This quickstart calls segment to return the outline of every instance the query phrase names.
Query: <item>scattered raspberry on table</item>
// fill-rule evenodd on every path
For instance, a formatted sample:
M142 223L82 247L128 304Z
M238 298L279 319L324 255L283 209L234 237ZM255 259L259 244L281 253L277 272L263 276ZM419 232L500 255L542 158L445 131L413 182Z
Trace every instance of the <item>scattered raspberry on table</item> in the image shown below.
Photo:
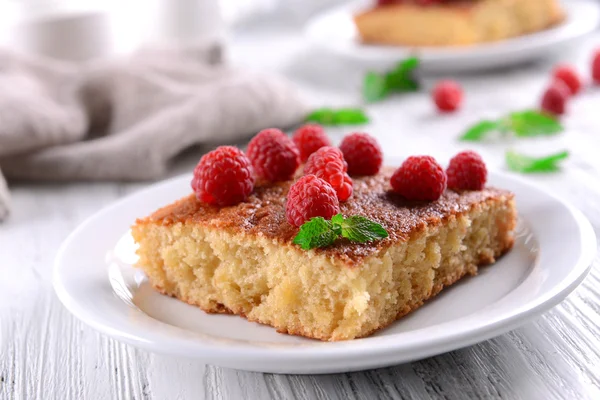
M304 223L314 217L322 217L328 220L340 212L339 202L335 191L330 184L314 175L310 174L302 177L292 185L288 193L286 204L286 218L289 223L295 226L299 227Z
M596 84L600 84L600 50L597 50L594 54L593 60L592 63L592 77L594 81Z
M541 110L547 113L557 116L563 115L566 111L567 100L570 96L570 91L566 84L562 81L556 80L547 88L542 97L541 106Z
M294 142L278 129L265 129L257 134L250 142L247 149L247 154L253 166L257 176L273 182L280 181L284 181L292 178L300 163L300 154L297 147Z
M411 156L396 170L392 176L390 181L393 191L399 194L409 200L433 201L438 200L446 188L447 182L446 173L433 157L429 156Z
M347 172L348 167L342 152L338 148L326 146L319 149L308 158L304 170L304 175L312 174L324 180L330 184L336 192L338 197L339 201L346 201L352 195L353 189L353 183Z
M439 111L446 112L452 112L457 110L461 106L463 97L463 92L460 86L457 82L450 80L446 80L438 82L433 91L433 99Z
M331 144L322 126L315 124L307 124L296 130L292 138L299 150L301 161L305 163L309 156L320 148L326 146L330 146Z
M191 186L199 201L219 206L228 206L237 204L245 200L252 193L254 186L254 180L252 167L250 161L239 148L229 146L221 146L203 156L195 168Z
M462 151L452 158L446 171L447 179L447 184L449 188L457 190L483 190L487 179L487 169L485 163L479 154L473 151Z
M339 147L343 154L344 158L348 165L348 172L350 175L363 176L375 175L379 172L383 159L382 151L376 139L365 133L352 133L344 138Z
M581 79L579 75L575 69L571 66L567 65L558 65L554 70L553 75L555 79L564 82L569 89L570 95L576 95L581 89L582 84Z

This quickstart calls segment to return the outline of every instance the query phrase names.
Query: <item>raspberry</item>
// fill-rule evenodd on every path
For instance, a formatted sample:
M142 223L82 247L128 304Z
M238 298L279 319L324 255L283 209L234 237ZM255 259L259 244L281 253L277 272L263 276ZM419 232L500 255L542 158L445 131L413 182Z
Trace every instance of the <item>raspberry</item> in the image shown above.
M542 111L558 116L564 114L566 111L566 103L570 95L569 89L565 83L559 80L552 83L546 90L542 98L541 107Z
M327 146L319 149L308 158L304 170L304 175L312 174L324 180L331 185L337 194L339 201L345 201L352 195L353 189L353 183L347 172L348 167L341 151L336 148Z
M582 85L581 78L573 67L566 65L560 65L555 68L553 75L555 79L564 82L569 89L571 95L577 94L580 90Z
M292 185L287 196L286 209L286 218L289 223L298 227L307 221L314 217L322 217L329 220L332 217L340 212L339 202L335 191L329 183L311 174L302 177Z
M433 201L439 199L446 188L447 178L443 168L430 156L410 156L394 173L390 182L393 190L408 200L414 200Z
M592 77L594 81L596 84L600 84L600 50L597 50L594 55L593 61L592 64Z
M230 146L221 146L203 156L195 168L191 186L199 200L206 203L221 206L225 206L234 205L243 201L249 196L254 187L254 180L252 168L250 161L240 149Z
M295 132L292 139L300 151L300 157L302 162L306 162L309 156L317 150L322 147L331 145L329 139L325 133L324 129L320 125L312 124L308 124L301 127L297 130Z
M449 80L445 80L439 82L435 87L433 91L433 99L439 111L446 112L451 112L457 110L460 106L462 102L463 94L461 87L456 82Z
M382 164L383 158L381 149L375 138L365 133L352 133L344 138L340 146L340 148L348 165L348 173L351 175L361 175L365 176L377 174Z
M257 134L250 142L247 149L247 153L248 157L251 161L257 176L273 182L291 179L300 163L299 152L294 142L278 129L265 129Z
M449 188L457 190L483 190L487 179L487 169L485 164L480 155L473 151L464 151L459 153L451 159L447 172L447 182Z

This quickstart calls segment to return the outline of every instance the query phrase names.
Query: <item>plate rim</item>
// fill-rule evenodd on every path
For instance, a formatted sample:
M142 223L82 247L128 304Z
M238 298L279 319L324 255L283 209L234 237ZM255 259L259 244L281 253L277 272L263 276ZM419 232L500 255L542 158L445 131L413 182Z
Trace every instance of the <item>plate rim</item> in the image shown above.
M52 281L56 294L67 310L87 325L100 332L125 343L158 353L191 357L201 357L221 366L227 353L235 353L236 365L248 365L259 362L270 362L288 363L326 359L330 365L367 355L378 366L383 359L390 359L384 363L388 365L419 359L480 342L513 329L558 304L582 282L591 268L592 262L597 250L596 236L592 226L585 216L575 207L537 184L518 176L497 171L491 171L492 175L516 181L533 189L561 204L573 219L581 235L581 250L571 270L565 277L542 296L535 297L519 307L512 308L508 316L501 313L495 320L482 325L434 336L408 349L404 342L395 343L390 339L400 334L379 337L373 337L340 342L317 342L319 347L311 347L308 352L303 346L274 346L275 351L265 351L265 347L239 344L224 344L217 342L193 340L193 350L189 338L171 337L160 334L150 339L115 326L102 323L78 304L77 300L70 295L61 274L63 259L71 244L76 241L79 233L100 218L136 197L140 197L161 187L167 187L178 181L189 178L190 174L185 174L156 183L127 195L89 216L70 233L58 250L54 264ZM298 365L288 368L272 368L268 366L257 365L243 369L266 372L288 372L307 373ZM325 368L320 372L343 371L370 368L370 366L357 368ZM454 323L465 316L436 325L436 329ZM161 339L171 341L168 349L156 340ZM157 323L169 325L156 319Z

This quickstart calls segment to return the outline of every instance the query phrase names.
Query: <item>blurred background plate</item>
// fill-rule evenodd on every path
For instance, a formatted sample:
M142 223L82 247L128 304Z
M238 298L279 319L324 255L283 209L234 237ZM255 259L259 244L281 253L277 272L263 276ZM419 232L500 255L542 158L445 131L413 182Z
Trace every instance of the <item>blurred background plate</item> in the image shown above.
M594 31L598 26L600 19L600 3L590 0L570 0L563 5L568 17L563 23L551 29L495 43L459 48L418 48L368 45L360 44L352 18L355 12L364 7L364 2L356 2L333 9L316 16L307 23L305 33L312 44L325 50L355 60L386 66L410 55L417 55L421 60L423 70L431 72L460 71L469 71L504 67L537 59L549 55L558 53L573 44L579 38Z

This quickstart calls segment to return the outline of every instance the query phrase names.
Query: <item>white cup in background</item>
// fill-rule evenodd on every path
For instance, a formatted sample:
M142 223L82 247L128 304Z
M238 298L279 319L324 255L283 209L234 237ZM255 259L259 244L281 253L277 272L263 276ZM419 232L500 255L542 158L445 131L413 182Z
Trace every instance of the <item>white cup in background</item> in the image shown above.
M96 6L91 2L84 2L40 0L23 0L19 4L15 17L14 26L11 36L11 44L19 50L40 55L71 61L84 61L103 57L111 53L113 48L112 26L110 12L105 8Z
M198 41L220 40L224 34L224 25L218 0L158 0L157 9L153 23L160 35L162 40L177 42L184 44L193 44Z
M12 19L15 27L9 37L10 44L18 50L65 60L79 61L90 60L116 54L126 54L140 47L184 47L221 42L225 35L225 26L221 13L219 0L25 0L21 0Z

